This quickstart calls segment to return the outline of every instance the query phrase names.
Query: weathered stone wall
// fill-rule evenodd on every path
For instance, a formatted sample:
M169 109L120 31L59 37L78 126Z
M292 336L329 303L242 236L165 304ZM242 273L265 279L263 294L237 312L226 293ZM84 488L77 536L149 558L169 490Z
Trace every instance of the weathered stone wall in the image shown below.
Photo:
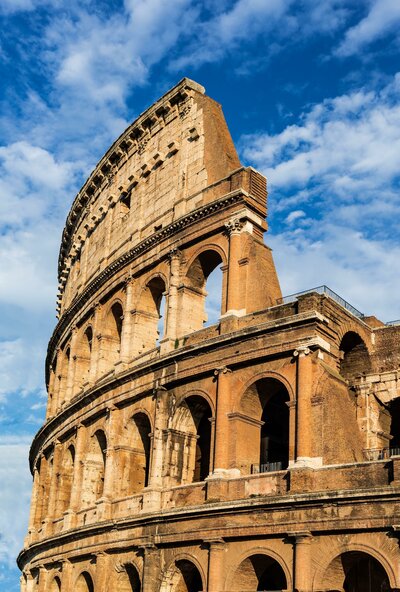
M400 455L390 444L400 442L399 423L394 417L400 395L398 365L398 329L370 319L358 318L330 297L311 292L283 305L270 249L263 243L266 209L266 179L253 169L241 167L220 108L197 84L185 79L136 120L111 147L76 198L68 218L60 254L60 318L49 345L46 369L49 395L47 420L36 436L29 453L34 485L26 546L19 556L23 592L108 592L175 592L275 590L311 591L400 589L400 555L397 537L400 508ZM219 265L223 273L219 321L204 328L207 276Z

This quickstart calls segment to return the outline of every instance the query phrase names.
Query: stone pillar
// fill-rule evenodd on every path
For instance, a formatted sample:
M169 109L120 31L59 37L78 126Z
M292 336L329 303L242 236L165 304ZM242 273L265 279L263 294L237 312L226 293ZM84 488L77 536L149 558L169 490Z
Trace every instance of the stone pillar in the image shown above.
M296 461L294 466L316 468L322 465L322 459L314 457L311 449L312 428L311 424L312 420L312 406L311 402L313 382L313 368L311 355L311 351L308 347L300 346L293 353L294 357L297 358L297 390L296 397L297 401L296 432Z
M226 573L224 566L225 552L226 546L223 539L214 539L216 540L205 541L209 545L208 564L207 592L222 592L224 589L224 581Z
M237 476L238 470L229 468L229 449L230 441L228 412L230 412L230 378L231 370L225 367L215 369L214 374L217 378L216 391L216 414L215 429L214 452L213 472L211 477Z
M169 291L168 295L166 327L165 336L172 341L172 345L171 349L174 347L175 341L179 336L178 327L178 289L180 281L180 275L181 253L177 248L171 250L169 254L170 266Z
M89 375L89 379L90 383L94 383L99 375L98 369L99 365L99 360L101 353L100 341L101 337L100 333L100 329L102 318L102 306L98 303L97 303L94 310L93 329L92 349Z
M144 556L142 580L142 592L153 592L159 589L159 583L161 567L160 556L160 551L153 543L149 543L142 546Z
M245 314L245 308L241 300L240 269L239 261L241 257L241 231L244 224L238 219L233 219L225 225L226 230L229 236L228 280L227 283L226 315L241 315Z
M66 514L64 521L64 525L66 529L74 527L76 524L76 513L79 509L81 504L81 498L83 475L85 451L86 447L86 427L82 424L77 425L77 431L75 443L75 455L70 503L70 507Z
M118 441L118 435L120 431L120 418L122 413L117 407L113 407L108 410L108 417L106 430L107 444L105 468L103 493L98 503L101 504L100 510L101 518L106 519L110 518L111 512L111 501L114 495L115 479L118 475L118 467L116 467L116 451L115 446Z
M121 348L120 359L122 363L127 363L133 356L133 350L132 346L133 342L133 329L134 325L132 311L133 306L134 284L133 277L129 276L126 281L125 288L126 296L124 310L124 318L122 327L121 342Z
M65 402L68 403L73 396L74 388L75 373L76 361L76 350L77 352L76 344L78 335L78 331L76 325L72 329L72 336L70 344L70 354L68 370L67 375L67 380L65 396Z
M38 592L47 592L48 582L48 572L46 568L42 565L40 566L39 567L39 577L38 588Z
M96 554L96 562L94 588L97 592L109 592L108 582L110 569L109 568L110 558L108 554L104 552L100 552Z
M31 544L36 540L36 536L37 530L39 525L36 522L37 507L39 495L39 481L40 477L39 472L36 465L33 472L33 478L32 493L30 509L29 517L28 530L28 536L24 546Z
M66 591L73 590L73 565L70 560L66 559L62 559L62 570L61 574L62 582L62 591Z
M157 387L154 392L155 404L155 411L153 432L151 458L151 463L149 477L149 488L161 488L163 484L163 477L162 473L163 469L164 453L164 444L163 435L168 425L168 391L163 387Z
M290 536L294 537L295 541L294 546L294 587L297 592L312 592L311 552L311 547L312 537L310 532L305 531L305 532L292 533Z
M53 461L52 466L52 472L51 476L50 485L48 504L48 508L46 520L49 524L56 518L57 510L57 496L59 481L60 473L62 462L62 455L63 449L62 445L60 441L56 441L54 445ZM49 527L49 531L51 531L53 527Z

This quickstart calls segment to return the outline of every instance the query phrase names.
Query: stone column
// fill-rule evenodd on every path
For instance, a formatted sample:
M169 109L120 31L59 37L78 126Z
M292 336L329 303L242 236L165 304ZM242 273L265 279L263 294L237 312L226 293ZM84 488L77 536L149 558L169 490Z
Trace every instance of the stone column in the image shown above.
M223 539L214 539L216 540L204 541L209 544L208 567L207 592L222 592L224 588L225 571L224 566L225 552L226 546Z
M108 416L106 432L107 440L106 462L105 463L104 482L103 493L100 500L97 502L101 504L101 516L104 520L110 518L111 510L111 501L113 497L115 483L115 479L117 476L117 469L115 459L116 453L115 446L118 441L118 435L120 431L120 417L122 412L117 407L111 407L108 411Z
M294 587L297 592L312 592L311 554L311 547L312 537L310 532L305 531L305 532L292 533L290 536L294 537L295 541L294 546Z
M176 248L171 250L169 254L170 266L169 291L168 295L167 310L166 329L165 336L172 341L172 347L174 347L175 340L179 337L178 324L178 289L180 281L180 276L181 252Z
M149 479L149 488L161 488L163 484L163 477L162 473L163 469L164 453L164 447L163 434L168 425L168 391L163 387L157 387L154 392L155 404L155 409L153 433L152 443L151 460Z
M78 333L77 327L75 325L72 329L72 335L70 345L70 354L68 370L67 375L67 379L65 397L65 402L68 403L73 396L75 375L76 359L76 345Z
M229 468L229 449L230 441L228 412L230 412L230 377L231 371L226 367L215 369L214 374L217 380L216 389L216 414L215 429L214 452L213 472L212 477L236 476L237 470Z
M28 536L26 541L25 546L32 543L36 540L36 534L38 526L36 522L36 515L39 493L39 481L40 477L39 472L36 465L33 472L33 478L32 493L30 510L28 528Z
M109 572L110 572L109 568L110 558L108 554L104 552L100 552L96 554L96 565L95 574L94 589L98 592L109 592L108 582Z
M102 318L102 306L98 303L96 303L94 311L93 327L93 331L92 348L90 365L89 378L89 382L94 383L99 375L98 369L99 365L99 360L101 353L100 340L101 338L100 329Z
M120 359L122 363L127 363L133 356L132 341L134 323L133 322L132 310L133 306L134 284L133 277L129 276L126 281L125 288L126 296L124 310L124 315L121 338L121 348Z
M64 525L66 529L74 527L76 524L76 512L80 509L82 487L84 463L86 444L86 427L82 424L77 425L77 431L75 443L75 455L73 473L72 487L71 492L70 507L66 514L64 521Z
M57 496L60 473L62 462L62 455L63 449L62 445L60 441L56 441L54 445L53 461L52 466L52 471L50 483L50 487L48 503L48 509L47 514L46 521L50 523L56 518L57 510L56 506L57 504ZM50 531L53 529L50 527Z
M70 560L66 559L62 559L62 570L61 574L62 582L62 590L68 591L73 589L73 565Z
M238 219L233 219L225 225L226 230L229 236L228 280L227 283L226 315L234 314L238 315L245 314L245 308L241 300L240 271L239 261L241 257L241 231L244 224Z
M46 568L42 565L40 566L39 567L39 577L38 588L38 592L47 592L48 582L48 572Z
M297 358L297 393L296 397L297 401L296 442L296 467L306 467L315 468L322 465L322 459L313 457L311 447L312 428L311 424L312 416L312 409L311 400L312 396L313 376L312 360L310 355L311 351L308 347L300 346L294 352L294 357Z
M144 556L142 580L142 592L153 592L159 589L159 583L161 567L160 556L160 551L153 543L148 543L142 546Z

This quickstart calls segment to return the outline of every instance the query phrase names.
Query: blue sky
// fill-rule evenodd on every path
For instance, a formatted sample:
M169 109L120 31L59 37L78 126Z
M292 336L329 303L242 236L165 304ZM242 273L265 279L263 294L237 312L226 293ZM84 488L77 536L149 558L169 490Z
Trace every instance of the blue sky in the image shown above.
M251 164L267 175L269 186L269 225L267 243L272 247L285 295L325 283L362 311L388 321L400 318L399 182L400 178L400 2L396 0L123 0L0 0L0 104L0 590L18 591L18 572L14 565L26 528L31 483L26 461L30 441L44 419L45 401L43 365L47 340L55 324L56 266L60 237L67 211L77 190L110 144L135 117L185 75L206 86L207 93L221 103L243 164Z

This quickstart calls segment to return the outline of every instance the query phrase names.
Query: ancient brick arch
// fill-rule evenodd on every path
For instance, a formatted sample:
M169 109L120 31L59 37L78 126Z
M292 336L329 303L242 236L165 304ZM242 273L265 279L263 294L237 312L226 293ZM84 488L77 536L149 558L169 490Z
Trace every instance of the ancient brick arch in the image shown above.
M343 547L340 552L336 549L334 554L330 553L330 559L321 566L314 579L314 589L324 586L329 588L348 591L363 592L371 585L373 590L377 589L387 590L398 587L399 583L394 570L394 565L389 557L387 557L382 549L378 549L374 546L361 543L351 543ZM344 583L350 585L350 581L354 584L353 579L359 583L357 588L343 588Z
M88 571L84 571L79 574L76 580L74 587L74 591L79 592L95 592L94 586L93 579L91 575Z
M163 576L159 592L201 592L204 588L205 576L199 563L193 555L180 553Z
M290 589L290 571L283 558L271 549L267 549L264 547L255 547L241 556L237 565L232 568L227 580L227 590L231 591L254 590L283 590Z

